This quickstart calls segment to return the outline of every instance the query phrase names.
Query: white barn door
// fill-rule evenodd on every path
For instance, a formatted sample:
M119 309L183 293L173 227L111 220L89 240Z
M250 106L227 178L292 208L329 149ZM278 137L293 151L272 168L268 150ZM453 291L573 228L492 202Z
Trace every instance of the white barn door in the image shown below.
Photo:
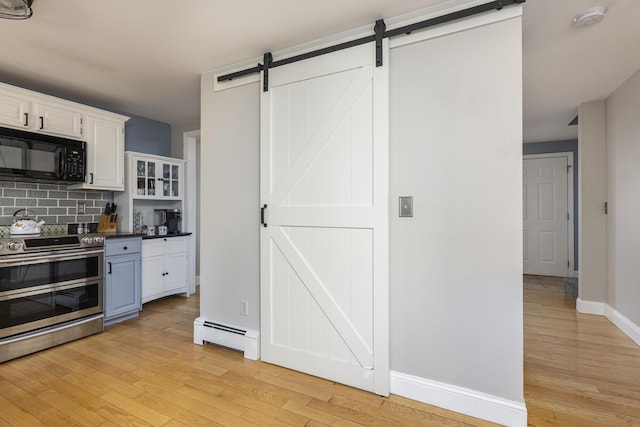
M550 157L542 158L525 159L523 165L523 202L524 258L523 266L524 274L564 277L569 276L568 220L568 169L567 157Z
M384 395L389 393L388 323L388 67L376 67L373 43L364 45L269 70L269 91L261 94L261 204L266 205L265 218L268 226L261 228L261 357L265 361Z

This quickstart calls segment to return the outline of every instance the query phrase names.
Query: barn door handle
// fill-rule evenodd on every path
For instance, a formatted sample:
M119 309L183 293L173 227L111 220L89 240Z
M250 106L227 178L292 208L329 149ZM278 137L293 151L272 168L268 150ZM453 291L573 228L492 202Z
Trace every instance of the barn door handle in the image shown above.
M262 208L261 206L261 225L262 223L263 227L267 227L267 223L265 221L265 211L267 208L267 204L264 204Z

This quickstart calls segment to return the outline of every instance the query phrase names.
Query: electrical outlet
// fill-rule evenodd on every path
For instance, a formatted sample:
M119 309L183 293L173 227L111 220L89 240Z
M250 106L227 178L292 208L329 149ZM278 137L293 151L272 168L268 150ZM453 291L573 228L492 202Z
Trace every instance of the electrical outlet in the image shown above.
M86 212L86 202L82 201L78 201L77 204L77 214L80 215L84 215Z
M248 304L248 300L241 300L241 315L248 316L249 312Z

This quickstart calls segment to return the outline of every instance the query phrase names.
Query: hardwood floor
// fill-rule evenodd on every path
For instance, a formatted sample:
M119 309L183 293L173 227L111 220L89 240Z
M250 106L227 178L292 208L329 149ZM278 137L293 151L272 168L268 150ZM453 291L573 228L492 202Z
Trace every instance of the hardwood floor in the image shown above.
M103 333L31 355L0 364L0 426L143 425L168 426L192 425L321 426L325 425L418 426L489 426L494 424L396 396L386 398L265 363L246 360L241 353L211 345L199 346L192 343L193 320L200 314L198 298L171 297L146 304L139 318L111 326Z
M564 294L562 279L524 276L525 398L530 426L640 426L640 348L604 317L577 313L574 300Z
M140 318L109 327L106 332L32 355L0 364L0 426L143 425L173 426L188 425L293 425L297 426L346 425L366 425L489 426L493 424L396 396L385 398L265 363L246 360L240 353L211 345L202 347L192 344L193 321L198 314L198 298L172 297L146 304ZM530 426L640 426L640 349L603 317L576 314L573 300L564 296L561 282L525 276L525 393Z

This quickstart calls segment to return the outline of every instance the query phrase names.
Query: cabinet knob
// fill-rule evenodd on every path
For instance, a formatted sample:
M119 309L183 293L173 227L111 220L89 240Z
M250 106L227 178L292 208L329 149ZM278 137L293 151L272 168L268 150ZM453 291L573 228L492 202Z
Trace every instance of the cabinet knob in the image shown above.
M128 250L128 248L129 247L125 246L124 245L123 250Z

